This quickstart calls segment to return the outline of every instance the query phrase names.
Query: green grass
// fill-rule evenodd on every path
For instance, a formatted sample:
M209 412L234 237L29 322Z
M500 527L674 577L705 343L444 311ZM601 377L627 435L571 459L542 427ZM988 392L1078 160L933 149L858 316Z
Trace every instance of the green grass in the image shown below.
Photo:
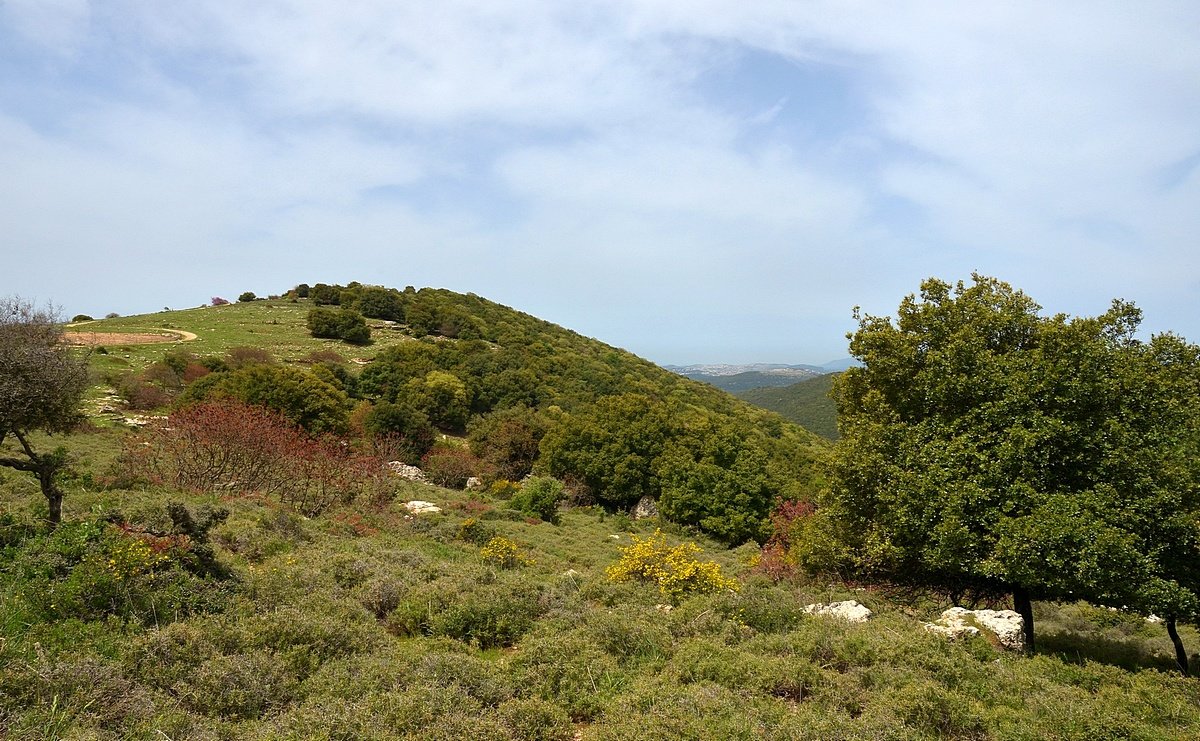
M506 503L420 484L397 484L397 501L374 509L353 504L308 521L268 502L189 495L158 489L105 491L81 482L99 475L123 433L112 429L65 440L83 454L78 477L68 482L67 521L86 520L118 509L134 522L160 522L165 500L185 498L191 506L222 503L233 512L213 533L220 559L232 569L231 593L218 609L157 625L108 618L45 623L26 605L10 568L0 569L0 727L8 738L364 738L548 738L839 739L997 739L1194 738L1200 735L1200 683L1169 672L1170 646L1160 625L1088 605L1036 605L1042 649L1032 658L1000 653L983 639L951 644L920 628L941 607L896 605L879 594L825 584L774 585L750 573L748 548L729 550L688 535L743 584L740 592L686 598L669 609L654 586L610 582L603 572L635 534L648 535L657 523L614 517L591 507L566 510L559 526L493 517ZM520 545L535 563L498 571L482 564L478 546L457 537L461 523L473 516ZM0 511L29 522L42 512L33 481L7 471L0 475ZM802 614L804 603L856 598L877 612L867 625L849 625ZM444 512L410 519L399 504L410 497L435 501ZM1187 626L1183 636L1194 651L1200 637ZM4 551L5 565L14 559L19 546Z
M296 361L315 351L331 349L348 358L372 359L381 349L411 339L400 330L373 319L367 323L373 327L371 344L359 348L337 341L312 338L305 327L306 315L313 305L307 300L265 300L219 306L210 306L99 320L69 328L71 332L92 333L140 333L168 329L185 330L198 335L196 340L138 345L134 344L106 346L107 355L92 354L92 362L100 370L141 370L170 351L182 348L199 355L223 354L232 347L245 346L263 348L283 361Z

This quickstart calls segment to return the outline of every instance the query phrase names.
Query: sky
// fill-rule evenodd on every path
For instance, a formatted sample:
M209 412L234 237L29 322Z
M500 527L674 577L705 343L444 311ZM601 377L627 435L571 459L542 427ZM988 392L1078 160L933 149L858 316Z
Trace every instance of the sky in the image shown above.
M927 277L967 281L973 271L1007 280L1054 313L1099 315L1118 297L1142 308L1146 332L1171 331L1200 342L1200 2L1014 1L1004 3L763 0L438 0L291 0L155 2L151 0L0 0L0 294L55 302L65 314L132 314L201 305L214 296L281 293L300 282L432 286L481 295L663 363L820 363L845 356L854 307L886 316Z

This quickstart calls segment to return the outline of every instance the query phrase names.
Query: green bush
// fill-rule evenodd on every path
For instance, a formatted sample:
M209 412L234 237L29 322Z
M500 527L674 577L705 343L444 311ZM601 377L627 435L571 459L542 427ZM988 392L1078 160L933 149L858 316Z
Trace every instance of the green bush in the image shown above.
M350 344L362 345L369 343L371 334L363 316L354 310L346 308L334 309L315 307L307 315L307 326L312 336L317 338L340 339Z
M257 297L255 293L251 291L246 291L239 295L238 302L251 302L256 301Z
M512 660L513 669L519 686L532 695L564 708L574 721L594 719L626 685L630 677L618 666L614 658L597 647L594 642L579 631L566 633L543 633L527 638L520 643ZM646 738L636 735L630 737Z
M515 690L510 678L503 673L503 667L496 664L462 652L429 652L416 663L413 680L426 686L459 687L484 706L494 707L513 697Z
M386 619L386 626L399 635L446 636L483 648L511 645L530 629L543 610L539 598L540 590L518 576L501 578L492 583L463 585L448 579L439 579L410 592Z
M558 510L559 505L566 497L564 486L561 481L548 477L531 477L522 483L520 489L512 498L510 502L511 507L548 522L558 524L560 520Z
M574 728L567 713L560 707L552 703L536 698L508 700L499 706L497 714L501 722L513 739L520 739L524 741L570 741L574 736Z
M240 718L256 718L287 705L292 701L298 686L297 680L288 664L282 657L267 651L254 652L214 657L205 661L192 673L172 689L172 693L190 709L208 716Z

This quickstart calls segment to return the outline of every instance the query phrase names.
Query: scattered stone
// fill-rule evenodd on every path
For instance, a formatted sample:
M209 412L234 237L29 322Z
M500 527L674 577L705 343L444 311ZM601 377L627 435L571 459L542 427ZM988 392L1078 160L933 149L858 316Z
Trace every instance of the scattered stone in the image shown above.
M657 604L653 607L657 610L664 613L669 613L674 609L672 605L668 604Z
M612 534L608 537L612 539L618 539L618 540L622 537L618 534Z
M1013 651L1023 651L1025 647L1024 626L1023 618L1016 612L1011 610L970 610L960 607L951 607L943 612L940 618L934 623L925 623L925 629L954 640L967 636L980 635L982 629L993 635L1001 648Z
M862 623L870 619L872 612L868 608L853 600L825 604L820 603L807 605L803 610L810 615L830 616L856 623Z
M466 491L472 491L484 489L484 484L482 479L478 477L469 477L466 482L465 487Z
M1158 625L1164 623L1164 619L1154 614L1149 614L1151 615L1146 616L1145 621L1149 623Z
M441 508L430 502L419 500L413 500L406 503L404 506L408 511L414 514L436 513L441 511Z
M660 514L655 499L649 495L644 495L639 500L632 510L632 515L633 519L638 520L656 517Z
M400 461L392 461L385 464L387 468L400 477L410 481L425 483L426 479L422 470L415 466L408 465Z

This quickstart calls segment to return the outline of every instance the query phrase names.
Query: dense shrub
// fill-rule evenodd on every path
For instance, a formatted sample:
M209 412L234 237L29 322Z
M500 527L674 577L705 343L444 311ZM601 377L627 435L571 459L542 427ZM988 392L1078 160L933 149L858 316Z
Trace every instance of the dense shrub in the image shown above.
M350 344L367 344L370 340L370 330L361 314L351 309L343 308L337 310L319 307L311 309L307 318L307 325L313 337L333 339L340 339Z
M137 622L163 623L220 606L225 593L221 582L204 577L191 554L192 541L185 535L153 535L127 526L121 527L106 522L86 521L64 524L51 533L25 541L14 555L10 568L17 577L21 601L46 620L96 620L111 615Z
M255 293L251 291L246 291L239 295L238 302L251 302L256 301L257 297Z
M386 623L390 630L401 635L445 636L485 648L511 645L530 629L543 610L539 598L540 589L523 580L516 572L499 572L502 577L488 583L462 584L457 581L437 580L410 592L387 618Z
M70 321L75 322L94 321L93 317L85 314L76 314Z
M496 468L498 475L511 480L520 480L531 472L539 451L539 445L549 426L549 421L536 411L523 406L491 412L475 419L468 425L468 438L472 452Z
M172 691L191 710L210 716L242 718L256 718L271 710L282 707L290 703L297 689L297 680L284 659L273 653L265 651L256 651L249 653L214 657L204 662Z
M334 438L312 438L278 414L265 409L229 401L191 405L171 415L166 426L151 430L127 444L122 460L129 473L159 480L185 490L272 494L304 515L315 515L337 502L349 502L360 496L370 496L375 487L385 486L380 460L358 454Z
M228 369L235 370L254 365L265 364L273 364L277 361L270 352L260 347L246 346L235 346L226 352L225 364Z
M577 721L594 719L628 682L629 677L618 665L615 659L598 648L594 642L577 630L568 633L538 634L528 637L520 643L513 659L513 668L520 686L533 696L560 705ZM640 737L635 734L629 738Z
M348 430L349 400L344 392L334 386L299 368L253 363L227 373L212 373L191 384L180 397L179 404L184 408L197 402L230 399L250 405L258 405L279 412L291 422L314 434L328 433L341 434Z
M435 431L424 413L409 404L382 401L370 407L363 420L363 428L387 460L400 460L415 466L433 446L435 439Z
M211 305L215 307L216 306L222 306L227 305L231 302L221 297L215 296L211 298Z
M175 399L170 392L160 384L156 384L142 375L130 373L127 373L109 377L108 381L125 404L128 409L141 411L154 410L168 406Z
M466 449L443 446L436 446L422 458L421 468L430 482L447 488L464 489L469 478L479 476L483 471L483 464Z
M531 477L522 483L518 492L513 495L510 502L511 507L551 523L558 524L559 520L558 506L567 496L562 482L549 477Z

